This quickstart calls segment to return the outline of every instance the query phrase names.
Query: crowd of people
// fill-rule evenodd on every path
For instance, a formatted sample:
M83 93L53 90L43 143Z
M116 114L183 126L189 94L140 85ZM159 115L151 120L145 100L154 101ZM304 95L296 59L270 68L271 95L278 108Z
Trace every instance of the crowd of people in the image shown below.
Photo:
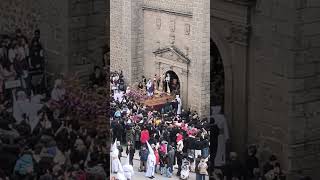
M109 89L108 85L109 75L104 73L100 67L95 67L90 79L90 83L83 86L75 74L63 75L56 75L52 88L41 87L31 83L28 74L36 69L44 70L44 51L40 41L40 31L36 30L30 44L19 28L14 37L5 36L1 39L0 60L1 99L0 110L0 179L7 180L32 180L75 179L104 180L108 178L109 170L109 125L106 119L106 108L109 104L108 97ZM17 80L21 82L21 86L8 83L8 81Z
M32 80L32 72L37 71L43 72L45 68L44 49L40 40L40 31L35 29L34 36L29 39L18 29L13 36L5 35L0 37L0 179L11 180L46 180L61 179L102 180L107 179L110 172L117 175L120 180L132 179L134 159L138 154L139 162L139 172L145 172L146 177L153 179L156 173L164 177L172 177L176 175L181 179L186 179L190 176L190 172L195 172L197 180L203 180L210 176L217 180L284 180L285 176L275 155L270 154L267 161L263 161L258 156L259 148L253 145L248 147L247 155L244 162L240 160L237 153L231 152L226 148L229 137L227 124L219 106L215 107L212 116L208 118L200 118L196 111L182 109L180 96L174 93L179 92L179 84L172 83L169 75L160 77L156 76L147 80L143 78L138 87L145 95L133 93L135 87L127 87L123 78L122 72L105 73L101 67L95 66L94 71L90 76L90 83L84 86L79 81L76 75L57 75L51 88L46 86L43 78L35 84ZM168 102L158 111L147 107L136 99L152 98L155 94L155 89L178 96L172 101ZM127 156L126 163L121 162L122 156ZM111 124L105 119L110 116ZM309 176L302 180L312 180ZM108 91L111 84L111 93ZM112 139L108 138L111 133Z
M142 79L137 88L145 92L144 98L139 98L135 93L130 92L134 91L135 87L125 87L122 72L119 73L115 72L111 77L110 81L113 90L111 96L111 113L110 111L112 134L113 139L117 148L118 155L113 157L113 161L121 160L122 155L128 157L127 164L133 165L136 152L139 152L139 172L146 172L145 176L149 178L154 178L154 172L166 177L172 177L175 167L177 167L176 175L181 179L187 179L191 171L195 173L197 180L202 180L209 176L216 180L285 180L286 176L281 167L276 155L260 152L258 145L250 145L245 156L244 161L240 159L237 153L227 149L229 138L228 127L220 106L216 106L212 108L212 114L209 119L205 118L201 119L196 112L186 111L183 108L179 114L177 99L165 105L158 111L150 108L136 100L152 97L157 81L155 80L150 83L150 80ZM112 164L112 173L118 173L122 168L117 168L119 164ZM262 157L264 155L268 156L265 161ZM310 176L301 178L310 180ZM150 84L156 84L150 88ZM151 154L154 158L149 158Z
M0 38L0 96L2 101L9 96L11 96L10 90L7 90L13 87L20 87L26 89L26 94L30 95L32 89L35 90L37 85L41 85L41 81L34 83L32 80L32 73L37 71L44 74L44 63L45 65L44 50L40 38L40 30L35 30L33 38L27 38L19 28L13 35L2 35Z
M140 166L139 171L146 172L146 177L153 179L155 173L159 173L164 177L172 177L174 174L174 167L177 166L177 170L176 175L182 179L188 179L190 170L197 172L197 179L204 179L208 174L208 167L210 166L209 145L209 123L208 119L201 119L196 112L182 110L179 113L179 96L171 102L165 104L161 110L157 111L148 107L144 106L141 102L137 102L135 97L131 96L132 87L125 87L122 73L115 72L111 77L111 86L113 90L112 97L110 114L111 118L112 136L117 145L118 157L114 157L113 162L121 160L121 156L125 153L129 158L129 163L133 165L134 154L139 150ZM150 80L143 85L147 95L154 94L149 91L151 85ZM118 164L112 163L112 173L119 173ZM125 151L123 146L126 146ZM121 93L118 91L124 91Z

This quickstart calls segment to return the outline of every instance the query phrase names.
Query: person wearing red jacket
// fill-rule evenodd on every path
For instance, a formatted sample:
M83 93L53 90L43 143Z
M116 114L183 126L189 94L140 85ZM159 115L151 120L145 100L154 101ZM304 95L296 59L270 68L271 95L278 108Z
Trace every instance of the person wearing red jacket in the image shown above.
M178 133L177 133L176 137L177 135L176 139L176 143L177 143L181 140L183 140L183 136L180 132Z
M150 138L149 134L149 130L148 132L147 128L144 128L142 132L141 130L140 143L141 141L141 146L146 144L147 140L148 142Z

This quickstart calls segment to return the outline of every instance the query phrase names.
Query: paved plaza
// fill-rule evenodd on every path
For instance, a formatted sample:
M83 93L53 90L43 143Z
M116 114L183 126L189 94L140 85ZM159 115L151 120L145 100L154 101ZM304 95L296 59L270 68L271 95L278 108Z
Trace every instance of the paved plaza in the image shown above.
M136 151L134 158L134 163L133 161L134 167L133 166L135 173L132 180L137 180L148 179L150 178L145 177L145 173L143 172L139 172L138 169L140 164L139 157L139 151ZM174 168L174 172L172 177L170 178L163 176L160 175L160 172L157 172L155 175L155 176L154 180L162 180L164 179L177 180L180 178L175 175L177 172L177 168ZM126 161L126 155L123 151L121 161L121 162L123 166ZM190 175L189 180L195 180L196 178L196 174L192 172L190 172ZM208 176L207 178L206 176L206 180L209 180Z

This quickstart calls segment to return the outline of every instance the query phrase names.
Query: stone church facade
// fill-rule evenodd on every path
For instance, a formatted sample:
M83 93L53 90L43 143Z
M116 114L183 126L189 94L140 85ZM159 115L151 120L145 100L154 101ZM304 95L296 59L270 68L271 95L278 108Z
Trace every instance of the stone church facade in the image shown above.
M320 63L319 34L320 24L319 1L311 0L215 0L211 1L210 36L220 52L224 68L225 78L225 112L231 133L231 139L232 147L238 152L244 152L246 144L258 143L260 151L266 154L273 153L277 155L285 171L288 175L288 179L293 180L298 178L300 174L310 175L317 180L320 176L320 147L319 135L320 131Z
M172 1L146 0L138 0L134 1L128 0L111 0L111 23L110 36L111 70L116 71L123 70L124 76L126 80L129 84L135 84L140 80L143 75L152 80L155 74L160 75L173 71L178 77L180 84L180 93L184 109L190 108L198 111L201 115L205 116L209 115L210 106L210 46L209 39L210 33L209 29L210 11L210 1L204 0L176 0Z

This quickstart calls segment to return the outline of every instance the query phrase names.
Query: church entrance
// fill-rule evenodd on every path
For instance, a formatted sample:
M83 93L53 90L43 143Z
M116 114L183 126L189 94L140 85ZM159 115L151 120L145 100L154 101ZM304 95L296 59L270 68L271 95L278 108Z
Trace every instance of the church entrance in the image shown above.
M170 92L175 95L180 95L180 83L178 75L174 72L174 71L170 70L165 73L167 77L169 74L170 79L169 86Z
M225 92L224 85L225 83L224 68L221 56L217 46L216 45L212 39L210 41L210 78L210 102L211 106L221 106L221 110L223 114L224 112L224 100Z

